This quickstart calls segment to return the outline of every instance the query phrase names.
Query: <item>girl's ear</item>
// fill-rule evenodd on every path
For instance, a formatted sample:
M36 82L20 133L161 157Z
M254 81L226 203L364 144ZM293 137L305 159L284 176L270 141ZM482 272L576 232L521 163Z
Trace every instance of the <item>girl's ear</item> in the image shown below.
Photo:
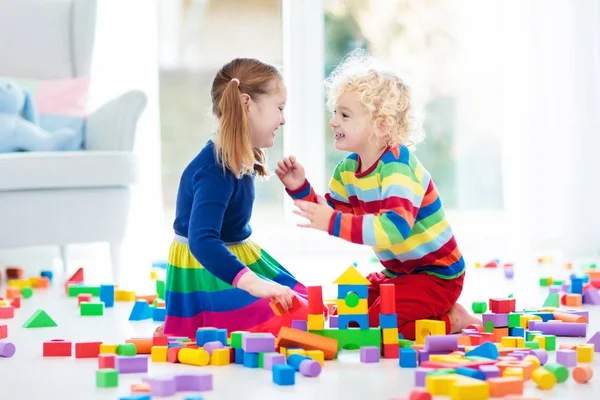
M247 112L251 111L250 110L251 97L247 94L246 93L242 93L241 95L242 101L245 107Z

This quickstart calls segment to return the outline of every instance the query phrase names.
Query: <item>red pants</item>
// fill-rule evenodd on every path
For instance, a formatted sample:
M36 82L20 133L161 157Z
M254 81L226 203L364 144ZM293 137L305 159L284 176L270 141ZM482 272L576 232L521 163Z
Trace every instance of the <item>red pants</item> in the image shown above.
M367 278L371 283L368 288L369 326L374 327L379 327L380 301L380 284L392 283L395 285L396 310L399 333L403 335L405 339L415 340L415 321L422 319L442 320L446 322L446 334L450 333L451 329L450 322L446 314L457 301L462 291L464 278L464 273L456 279L446 280L423 273L403 275L395 278L390 278L380 272L368 274Z

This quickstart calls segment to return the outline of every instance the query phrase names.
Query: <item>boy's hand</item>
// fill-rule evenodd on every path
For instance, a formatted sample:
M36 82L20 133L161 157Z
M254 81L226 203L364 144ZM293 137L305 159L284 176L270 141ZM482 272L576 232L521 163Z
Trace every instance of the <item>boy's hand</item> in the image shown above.
M298 162L294 156L289 156L291 157L286 157L279 161L275 172L283 184L287 189L291 191L296 190L301 187L304 183L306 179L304 167Z
M308 219L311 224L298 224L298 226L319 229L328 232L331 217L335 211L329 206L324 198L321 195L317 196L318 203L311 202L300 200L296 200L295 203L300 210L294 210L294 213Z

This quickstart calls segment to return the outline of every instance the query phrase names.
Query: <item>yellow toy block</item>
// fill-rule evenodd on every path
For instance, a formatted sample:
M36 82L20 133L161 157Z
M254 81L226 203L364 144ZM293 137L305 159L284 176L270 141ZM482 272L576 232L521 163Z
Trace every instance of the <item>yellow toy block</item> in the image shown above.
M100 345L100 351L99 349L100 354L116 354L117 352L117 345L115 344L104 344L104 343Z
M287 356L287 348L283 347L280 347L279 349L279 353L285 356L286 354Z
M593 344L581 344L576 347L577 355L577 362L582 363L592 363L594 358L594 348L595 348Z
M306 352L306 356L310 357L312 359L319 362L323 368L324 364L324 355L323 351L319 350L309 350L307 351Z
M288 357L293 354L299 354L304 356L308 355L306 354L306 350L297 348L292 348L294 349L287 349L286 357Z
M129 291L118 289L116 290L115 291L115 301L131 302L135 301L136 294L135 291Z
M347 305L344 299L336 300L337 307L337 311L338 315L345 315L368 314L368 299L361 299L355 307L351 307Z
M416 344L425 344L425 337L431 335L446 335L446 325L444 321L430 320L425 319L423 320L417 320L415 326L415 332Z
M532 378L539 388L543 390L548 390L552 389L557 382L555 375L551 373L544 368L541 367L534 370L532 374Z
M339 285L371 285L370 281L365 278L354 266L349 266L347 270L336 279L333 283Z
M450 388L450 400L463 400L467 399L472 400L488 400L490 395L489 390L489 385L487 382L475 379L468 378L458 379L451 383Z
M545 349L546 347L546 338L543 336L535 336L534 339L536 341L539 343L539 347L542 349Z
M31 277L28 279L29 285L29 286L33 288L37 286L40 279L40 277Z
M216 366L220 366L229 365L230 363L230 352L229 348L223 348L221 349L215 349L212 354L210 362L210 364Z
M501 343L502 347L511 348L515 348L516 346L516 338L512 337L508 336L510 337L502 337L501 339Z
M27 287L31 287L29 280L18 279L8 280L8 287L18 287L22 288Z
M514 377L522 379L524 379L524 372L522 368L514 367L505 367L502 373L503 378L504 377Z
M10 303L9 302L4 300L0 300L0 307L5 307L10 306Z
M324 323L325 319L323 314L308 314L307 325L307 329L310 331L316 331L314 330L320 331L324 330Z
M529 355L525 357L524 357L523 361L526 361L532 363L533 367L534 370L540 367L541 364L537 356L533 355Z
M532 320L540 321L542 320L540 316L527 314L522 314L520 317L520 327L521 327L527 330L528 328L528 322Z
M382 338L383 344L397 344L398 342L398 328L383 328L382 331Z
M151 358L152 362L167 362L167 358L168 348L167 346L152 346L151 349Z
M156 280L158 279L158 275L157 271L150 271L150 279L152 280Z
M468 364L472 364L473 362L472 360L468 360L460 356L444 355L430 355L429 360L433 362L439 362L450 363L460 365Z
M427 375L425 381L426 390L432 395L435 396L441 395L442 396L446 396L450 395L451 386L456 380L461 379L461 376L457 374L448 374L446 375Z

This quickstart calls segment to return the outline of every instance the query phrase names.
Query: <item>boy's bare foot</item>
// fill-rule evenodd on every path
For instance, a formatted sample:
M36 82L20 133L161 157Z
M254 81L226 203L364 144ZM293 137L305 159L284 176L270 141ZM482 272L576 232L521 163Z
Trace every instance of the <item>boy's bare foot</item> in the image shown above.
M451 309L447 314L450 321L451 327L451 333L460 333L465 328L469 325L474 324L482 324L482 321L476 317L472 315L461 305L457 303Z
M155 329L153 336L163 336L164 334L164 324L159 326Z

